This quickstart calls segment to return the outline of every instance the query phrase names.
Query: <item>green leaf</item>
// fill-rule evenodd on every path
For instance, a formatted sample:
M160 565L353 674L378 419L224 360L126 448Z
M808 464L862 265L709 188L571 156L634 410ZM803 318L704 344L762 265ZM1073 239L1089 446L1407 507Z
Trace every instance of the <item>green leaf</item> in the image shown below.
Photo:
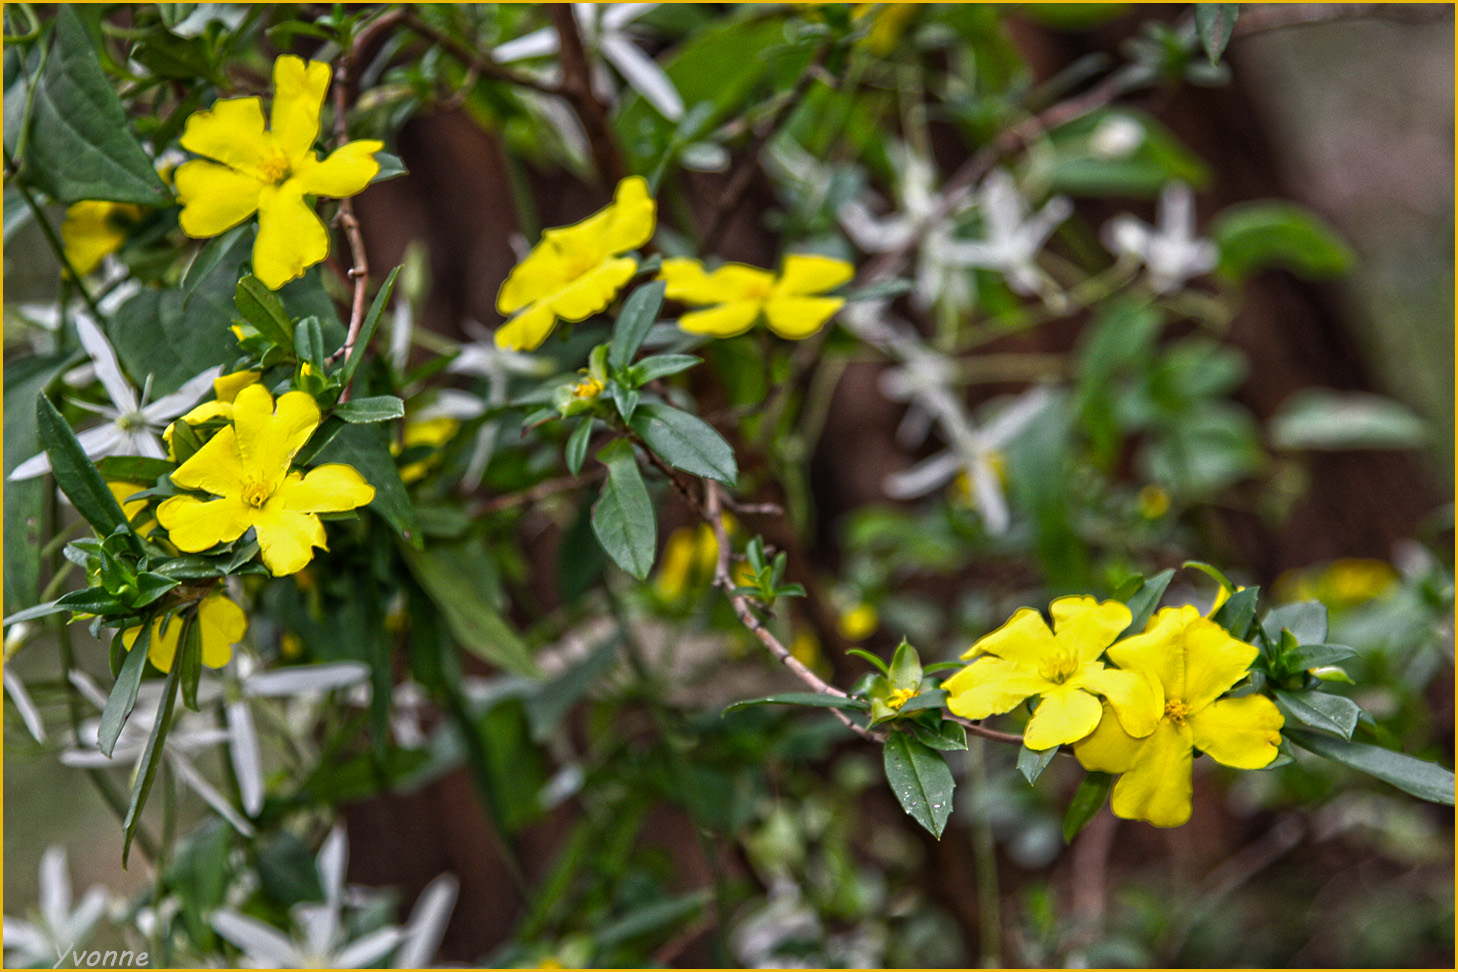
M1328 630L1327 608L1320 601L1309 600L1282 606L1269 611L1261 623L1266 633L1274 641L1283 629L1288 630L1299 645L1324 643Z
M317 317L310 316L296 322L294 330L294 348L296 356L301 360L309 363L318 371L322 373L325 359L324 343L321 323Z
M716 480L732 487L737 479L737 466L732 449L724 438L707 423L689 413L658 403L645 403L639 406L629 425L655 453L671 465L695 475Z
M58 599L29 607L13 613L4 617L2 626L7 627L13 624L71 610L68 606L63 604Z
M1231 3L1197 3L1195 7L1195 20L1197 35L1211 64L1218 63L1223 52L1230 39L1239 9L1239 4Z
M413 505L399 474L389 448L389 433L385 427L377 424L364 425L343 425L318 455L319 462L342 462L355 468L375 489L375 495L368 508L381 515L410 546L420 549L423 544Z
M123 822L124 838L122 862L125 868L129 855L130 847L164 753L166 737L172 726L178 687L182 672L181 664L174 664L166 679L157 716L143 753L136 773L129 806Z
M57 484L71 500L77 511L104 537L119 529L127 529L128 525L120 507L96 468L85 454L69 425L43 394L36 398L36 412L38 433L49 459Z
M951 812L955 781L942 755L906 733L894 732L885 741L883 763L887 779L903 810L935 837L940 838Z
M631 445L624 439L617 439L599 452L596 457L608 467L608 476L598 500L592 507L592 524L594 532L603 548L620 567L640 580L646 579L653 566L657 540L657 524L651 500L643 480Z
M404 417L404 404L400 398L390 395L356 398L340 403L333 409L333 414L350 424L364 424L382 422Z
M1243 590L1233 593L1213 616L1212 620L1223 627L1234 637L1240 640L1246 640L1254 618L1259 592L1259 587L1249 587Z
M923 674L918 651L903 637L894 653L887 675L893 689L914 689L920 685Z
M791 705L865 711L869 709L869 703L862 699L817 693L794 692L796 693L782 693L764 697L738 701L723 709L724 714L756 706L773 704L782 705Z
M211 276L241 237L252 229L252 225L246 222L207 241L197 252L189 263L179 284L183 297L183 307L202 283Z
M1173 569L1166 569L1145 581L1135 593L1129 597L1127 604L1132 616L1131 622L1116 640L1126 638L1142 632L1158 606L1175 573Z
M1345 645L1324 643L1300 645L1287 661L1293 669L1302 670L1337 664L1358 657L1359 653L1356 649Z
M1071 801L1063 822L1063 836L1066 843L1070 843L1104 805L1115 781L1114 775L1093 771L1087 774L1081 782Z
M1364 744L1345 741L1305 730L1285 729L1283 735L1297 745L1318 755L1381 779L1412 795L1428 801L1453 806L1455 802L1455 780L1453 772L1438 765L1398 752Z
M301 902L324 901L325 895L314 855L303 841L287 830L279 830L270 836L259 848L257 856L257 869L262 889L271 900L286 908Z
M152 484L160 477L170 474L177 466L170 460L138 456L107 456L96 460L95 465L105 481L138 484Z
M3 456L3 515L4 611L12 614L35 604L40 594L40 558L35 554L42 544L41 529L45 498L49 489L44 476L15 482L8 478L13 468L43 449L38 435L36 401L43 389L63 371L71 355L57 355L46 357L18 359L4 363Z
M618 639L609 638L596 647L581 661L572 665L559 675L541 684L531 696L525 700L525 710L532 738L540 744L546 740L580 698L600 684L618 657Z
M123 727L135 704L148 655L151 627L150 623L142 626L136 641L128 653L103 710L98 731L98 747L103 754L110 758Z
M930 689L907 700L897 711L898 715L904 715L917 711L932 709L939 710L945 705L948 695L944 689Z
M639 402L640 394L638 390L626 387L615 381L611 385L611 394L616 408L623 420L630 422L633 418Z
M234 292L234 304L246 322L252 325L261 335L274 344L285 349L293 349L295 342L294 324L278 295L254 276L248 275L238 281Z
M194 712L198 711L198 703L197 699L202 667L201 626L195 613L191 616L177 619L172 623L180 623L182 627L178 635L177 650L173 662L173 669L181 667L181 692L185 706Z
M376 151L373 156L379 167L379 172L370 180L371 185L399 177L408 174L408 170L398 156L382 151Z
M574 476L579 475L590 442L593 429L594 421L590 415L581 420L569 438L565 450L565 459L568 470Z
M1351 269L1355 258L1347 245L1336 233L1305 208L1285 201L1255 201L1228 207L1212 223L1211 234L1219 249L1218 273L1228 279L1241 280L1260 270L1270 267L1285 268L1304 278L1319 279L1341 276Z
M1356 449L1409 449L1424 445L1431 438L1426 423L1405 406L1389 398L1361 392L1341 392L1323 388L1307 388L1294 393L1284 401L1268 425L1272 445L1281 449L1335 450Z
M674 354L649 356L628 370L631 384L636 388L655 380L682 372L700 363L702 359L692 355Z
M614 324L612 341L609 351L609 362L615 371L625 368L637 353L654 323L661 308L667 283L660 281L653 281L638 288L627 298Z
M1286 714L1307 725L1333 733L1349 740L1357 724L1361 708L1349 698L1318 691L1292 692L1277 690L1274 695Z
M164 183L156 173L153 163L131 132L123 106L102 69L91 38L74 9L68 5L57 8L54 44L35 88L33 110L23 166L24 178L64 204L96 199L164 207L172 201Z
M385 309L388 305L401 269L398 265L388 275L377 293L364 319L359 333L349 355L339 373L341 383L348 384L355 373L372 338Z
M1019 771L1027 780L1030 785L1034 783L1056 756L1060 747L1055 746L1043 751L1033 751L1025 745L1020 747L1017 762L1017 767Z
M930 748L940 751L960 751L967 750L966 731L960 724L946 720L941 720L934 730L917 721L910 721L906 723L918 740Z
M861 658L871 664L884 675L889 676L889 668L886 662L879 657L867 651L857 648L850 648L846 653L853 656Z
M402 547L403 557L420 586L439 609L451 634L466 650L493 665L519 675L536 676L536 667L527 644L492 604L495 593L490 586L496 572L484 550L475 549L468 542L455 545L433 545L423 551Z

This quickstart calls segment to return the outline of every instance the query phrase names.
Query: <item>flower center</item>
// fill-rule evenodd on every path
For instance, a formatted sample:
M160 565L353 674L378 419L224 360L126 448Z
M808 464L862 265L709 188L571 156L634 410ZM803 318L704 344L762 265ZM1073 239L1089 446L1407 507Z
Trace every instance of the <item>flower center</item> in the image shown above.
M115 420L116 428L125 433L130 433L138 431L146 427L146 417L139 411L119 414Z
M272 491L267 483L260 478L250 477L244 482L242 497L245 503L254 508L262 508L271 495Z
M1174 725L1182 725L1190 712L1189 707L1179 699L1170 698L1166 701L1164 714Z
M1064 651L1058 651L1053 657L1045 659L1039 664L1038 671L1040 676L1048 681L1061 684L1078 669L1077 659L1069 653Z
M892 691L887 700L887 705L894 710L899 710L905 703L918 694L915 690L907 688L899 688Z
M291 174L291 167L288 157L280 150L275 149L262 163L262 174L267 181L275 185L283 183Z
M598 397L603 390L603 384L593 377L587 377L578 383L573 389L573 397L579 399L590 399Z

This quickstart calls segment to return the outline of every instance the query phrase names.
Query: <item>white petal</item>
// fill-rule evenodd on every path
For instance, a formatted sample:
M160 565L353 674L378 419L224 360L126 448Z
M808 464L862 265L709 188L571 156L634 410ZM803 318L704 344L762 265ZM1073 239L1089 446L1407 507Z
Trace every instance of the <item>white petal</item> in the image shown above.
M66 944L79 945L86 939L95 925L106 912L108 894L105 889L99 886L92 886L86 893L79 904L71 911L66 923Z
M86 315L78 314L75 319L78 336L82 345L95 366L97 377L114 405L122 412L136 411L138 404L135 391L123 375L114 351L99 327Z
M453 874L442 874L427 885L419 897L403 930L404 940L394 959L395 967L404 969L425 967L435 957L457 899L459 883Z
M7 665L3 671L3 683L4 689L11 699L27 728L37 742L43 743L47 740L43 722L39 712L19 676L14 674Z
M497 47L491 53L491 59L497 63L503 64L528 58L543 56L555 53L559 50L559 38L554 28L545 28L515 39Z
M1148 258L1152 234L1150 227L1131 215L1124 214L1107 221L1101 231L1100 237L1107 249L1118 256L1132 256L1142 261Z
M1020 235L1030 256L1036 252L1057 227L1069 218L1073 212L1073 203L1066 197L1058 196L1049 200L1039 212L1021 227Z
M193 790L243 836L251 837L254 832L251 825L223 795L210 785L206 779L197 771L185 757L175 751L167 752L170 764L181 780Z
M14 481L22 481L42 475L50 470L49 457L44 451L18 464L11 472L7 479Z
M108 423L83 431L77 435L77 442L88 457L94 459L120 453L119 448L128 438L115 423Z
M209 921L215 931L234 945L246 952L251 960L269 963L266 967L294 967L297 956L293 943L278 930L253 918L228 909L221 909L211 915Z
M103 711L109 698L91 677L78 669L73 669L70 675L70 682L98 709Z
M38 882L39 908L42 917L53 932L63 929L71 908L72 892L68 869L67 852L64 846L59 844L48 847L41 859Z
M221 367L212 367L187 380L177 391L156 400L142 409L142 414L153 424L162 425L189 410L199 399L212 390L214 378L221 374Z
M1172 181L1162 190L1159 202L1158 228L1161 235L1172 238L1191 239L1194 235L1194 193L1189 184L1181 181Z
M49 958L54 949L49 939L33 924L22 919L10 916L3 916L3 924L0 924L0 936L3 940L5 949L21 951L31 955Z
M967 469L978 508L982 515L988 532L995 535L1005 532L1010 522L1010 515L997 474L986 461L984 456L978 456L976 461L970 464Z
M351 969L374 965L399 943L403 933L398 928L388 927L372 933L350 944L335 954L333 966L342 969ZM411 966L400 965L406 969Z
M262 808L264 795L261 761L257 736L250 708L246 702L238 701L227 704L225 711L230 740L230 757L239 788L243 810L250 817L256 817Z
M617 3L605 5L601 18L601 25L605 31L615 31L659 6L657 3Z
M412 305L408 299L397 300L390 324L388 359L398 372L403 372L407 366L414 329L414 315Z
M130 433L123 433L120 443L114 454L143 456L148 458L165 459L166 453L159 438L149 430L139 429Z
M909 469L888 475L884 481L883 488L888 496L898 499L908 499L928 494L948 482L955 476L960 464L958 458L950 449L932 457Z
M243 695L258 697L285 697L307 692L322 692L357 683L369 677L370 669L365 663L348 661L289 667L252 676L243 683Z
M336 826L327 837L318 854L317 864L326 895L326 901L337 907L342 898L343 889L347 864L348 848L345 832L343 826Z
M323 904L298 904L292 909L291 916L297 928L304 932L304 941L308 951L316 955L323 955L330 950L338 934L341 902L335 901Z
M601 41L602 51L628 82L635 89L667 119L677 121L682 117L684 109L683 101L670 79L656 63L637 48L633 42L618 34L606 34Z
M981 436L984 446L1000 450L1013 441L1038 415L1053 398L1052 392L1045 386L1039 385L1026 391L983 426Z
M426 421L438 418L470 419L481 415L487 406L478 396L456 389L440 389L430 404L415 413L414 418L421 421Z

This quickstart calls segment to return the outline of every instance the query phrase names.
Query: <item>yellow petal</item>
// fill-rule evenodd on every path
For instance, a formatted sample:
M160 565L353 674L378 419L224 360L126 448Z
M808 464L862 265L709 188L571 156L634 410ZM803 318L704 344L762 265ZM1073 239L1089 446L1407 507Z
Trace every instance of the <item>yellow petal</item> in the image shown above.
M985 657L975 661L946 680L941 687L949 693L947 707L955 713L969 719L982 719L994 714L1008 712L1026 699L1049 688L1050 683L1033 672L997 657Z
M762 301L770 296L774 285L774 276L764 269L738 263L727 263L708 275L698 298L689 302L716 304L744 300Z
M368 504L374 498L375 490L356 469L346 464L331 463L314 467L305 474L291 473L275 493L269 504L280 503L284 509L306 513L335 512L350 510Z
M709 304L718 302L711 290L711 278L699 261L686 258L670 258L662 262L658 278L666 283L665 296L670 299L691 304Z
M1031 669L1036 669L1041 662L1056 656L1058 647L1051 632L1039 612L1030 608L1021 608L1005 624L982 638L960 657L966 660L985 653L997 656Z
M850 281L854 276L854 267L845 261L814 254L789 254L784 259L775 292L785 295L808 295L824 293Z
M635 260L625 257L616 257L605 260L574 279L548 299L555 313L567 321L578 321L604 309L636 271L637 265Z
M184 552L198 552L223 542L230 542L242 536L252 524L257 510L234 498L225 498L209 501L202 501L190 496L173 496L163 501L158 508L158 521L167 531L171 542Z
M267 493L272 493L284 479L293 458L304 445L320 422L320 412L314 399L304 392L292 391L280 396L277 403L263 386L255 384L241 389L234 403L234 428L236 432L237 450L246 471L268 485Z
M234 428L227 426L219 430L170 476L173 483L181 489L199 490L219 496L241 497L245 470L239 454Z
M808 337L821 329L826 323L845 303L843 298L776 296L765 302L765 314L770 329L780 336L789 340L798 340Z
M232 406L230 402L220 401L210 401L202 403L185 413L180 419L190 425L197 425L216 418L232 419ZM170 433L167 437L170 444Z
M142 213L138 206L101 201L85 200L68 207L60 229L66 258L79 276L85 276L93 271L105 256L117 250L128 237L122 220L137 218Z
M273 291L302 275L307 268L321 261L327 256L329 245L327 231L313 211L303 200L303 189L297 180L290 179L277 188L267 187L259 194L259 229L253 249L253 270L258 279Z
M1066 684L1045 690L1035 711L1024 731L1024 743L1029 749L1041 751L1059 745L1073 743L1088 736L1098 725L1104 709L1093 695Z
M203 599L198 608L198 622L201 626L202 663L211 668L221 668L231 659L232 645L242 640L247 630L247 618L242 608L226 596L215 593Z
M245 370L222 375L213 380L213 386L218 402L227 403L232 403L241 389L257 382L261 377L262 372L254 370Z
M761 302L754 300L743 300L685 314L678 320L678 326L686 332L722 338L732 337L751 329L762 308Z
M194 238L205 238L218 235L241 222L256 211L264 182L252 174L205 160L191 160L180 165L176 171L177 197L183 208L179 216L179 224L186 234Z
M317 516L284 509L281 504L271 501L260 512L255 525L263 563L274 576L284 576L299 571L313 559L313 547L327 548L325 531Z
M1136 737L1148 736L1154 729L1163 713L1164 699L1147 679L1134 672L1109 668L1094 660L1081 666L1068 682L1103 696L1112 707L1125 731Z
M1260 695L1251 695L1240 698L1218 700L1191 714L1188 719L1195 746L1219 762L1232 767L1244 769L1258 769L1269 765L1276 757L1280 740L1280 729L1285 721L1272 700Z
M383 149L383 143L375 140L358 140L347 143L334 151L326 159L319 161L311 150L294 172L293 178L299 181L306 194L336 198L344 198L361 192L379 172L380 166L373 154Z
M1087 737L1075 744L1074 753L1085 769L1113 773L1124 773L1134 766L1146 740L1135 738L1125 731L1111 707L1106 703L1102 717L1095 730Z
M608 252L616 254L641 247L650 240L654 232L656 217L656 205L649 192L646 180L640 176L631 176L622 180L616 189L614 201L608 212L609 217L604 240Z
M510 273L498 292L497 311L504 315L509 315L556 292L573 279L579 271L573 267L558 248L544 240L525 257Z
M271 131L277 144L291 163L297 164L312 148L318 134L320 113L331 76L330 66L326 62L314 61L305 62L296 56L286 55L275 59L273 75L275 89L271 113Z
M1203 617L1197 617L1187 628L1185 634L1185 684L1182 699L1192 711L1202 709L1228 690L1245 676L1251 664L1259 653L1255 646L1237 640L1216 623Z
M258 97L218 100L210 108L193 113L187 120L179 143L184 149L209 158L226 166L262 178L262 173L274 152L274 140L264 129L264 117ZM180 179L184 165L176 173L181 191Z
M1165 608L1157 612L1144 632L1121 641L1108 649L1108 657L1121 668L1138 672L1151 680L1151 687L1160 689L1161 699L1176 698L1185 700L1185 661L1184 638L1186 628L1201 615L1196 607L1187 605L1179 608Z
M165 618L160 618L153 622L148 647L148 658L156 668L164 672L170 671L175 657L184 623L181 617L173 615ZM131 629L131 641L124 640L130 650L136 639L135 633L141 629Z
M1050 608L1054 630L1061 644L1072 648L1079 662L1087 662L1097 658L1133 620L1128 607L1116 601L1098 602L1094 597L1062 597L1053 601Z
M128 497L145 488L137 484L124 482L107 481L108 489L121 507L125 517L130 520L146 506L146 500L128 501Z
M540 302L529 306L523 312L497 328L494 336L495 344L499 347L524 352L533 350L540 346L555 327L556 316L546 302Z
M1158 827L1173 827L1185 824L1191 815L1192 775L1192 746L1188 726L1174 726L1167 721L1161 723L1154 733L1142 740L1134 766L1117 780L1113 789L1111 807L1114 814L1122 818L1144 820Z

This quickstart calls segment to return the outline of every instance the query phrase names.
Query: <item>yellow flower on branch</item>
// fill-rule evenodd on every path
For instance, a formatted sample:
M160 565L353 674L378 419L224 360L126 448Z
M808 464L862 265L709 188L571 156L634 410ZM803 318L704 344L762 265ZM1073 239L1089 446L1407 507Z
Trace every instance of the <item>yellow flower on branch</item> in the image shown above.
M1123 668L1140 675L1158 700L1161 713L1157 727L1143 738L1134 738L1115 720L1105 718L1092 735L1075 745L1075 754L1086 769L1121 774L1112 791L1112 810L1120 818L1146 820L1158 827L1182 826L1191 815L1193 749L1198 749L1224 765L1245 769L1264 768L1276 758L1283 718L1271 699L1258 695L1221 699L1247 672L1259 649L1239 641L1192 606L1162 609L1144 632L1109 648L1108 657Z
M784 258L779 275L747 265L730 262L710 273L696 260L681 258L665 260L659 277L667 283L666 296L683 303L707 308L686 313L678 322L681 330L725 339L748 331L762 315L773 332L789 340L804 339L819 330L845 303L844 298L822 296L852 279L854 272L852 264L824 256L792 253Z
M216 400L200 403L178 419L190 425L198 425L216 418L232 420L234 400L241 389L258 381L262 375L260 371L246 370L219 376L212 381ZM175 423L171 423L163 430L163 438L167 446L169 458L176 459L173 447L173 434Z
M497 346L528 352L540 346L560 319L577 322L604 309L638 269L636 259L623 255L649 242L656 226L656 205L642 176L631 176L619 182L613 203L577 224L544 230L541 241L512 271L498 292L497 311L511 318L494 332Z
M973 645L962 657L973 662L941 684L949 694L947 707L956 714L974 720L1009 711L1031 697L1039 697L1039 703L1023 734L1028 749L1043 750L1087 737L1105 718L1099 695L1111 703L1117 720L1136 737L1153 731L1159 716L1158 701L1138 674L1109 668L1097 659L1133 620L1127 606L1111 601L1100 603L1090 597L1064 597L1053 601L1050 610L1055 625L1052 631L1037 611L1029 608L1018 610L1008 622Z
M141 217L142 209L137 205L104 201L86 200L71 205L67 210L60 230L65 256L78 275L85 276L95 270L104 257L118 250L126 240L131 226Z
M217 236L257 212L260 224L253 251L253 272L269 289L277 289L328 256L328 233L305 198L310 196L347 197L361 192L380 170L373 156L384 147L382 141L352 140L321 161L313 149L331 73L328 63L283 55L274 62L274 96L268 128L258 97L224 99L188 117L180 143L183 148L207 158L185 162L175 171L178 197L183 206L179 222L185 234L197 238Z
M311 561L314 547L327 549L326 535L318 513L347 511L369 503L376 492L353 467L340 463L317 466L305 473L290 470L290 464L320 423L318 404L307 394L295 391L280 396L276 405L265 387L255 383L239 391L232 407L232 424L220 430L170 476L177 487L211 493L217 498L206 500L186 495L170 497L158 507L158 518L174 545L185 552L198 552L239 538L251 528L255 531L264 563L275 576L291 575Z
M214 669L223 667L232 657L232 645L242 640L248 628L246 615L241 607L218 591L202 598L198 605L195 623L200 626L202 664ZM182 619L174 615L165 619L159 618L153 622L147 653L154 666L164 672L169 671L175 658L183 625ZM123 642L129 651L134 645L142 629L138 626L123 633Z

